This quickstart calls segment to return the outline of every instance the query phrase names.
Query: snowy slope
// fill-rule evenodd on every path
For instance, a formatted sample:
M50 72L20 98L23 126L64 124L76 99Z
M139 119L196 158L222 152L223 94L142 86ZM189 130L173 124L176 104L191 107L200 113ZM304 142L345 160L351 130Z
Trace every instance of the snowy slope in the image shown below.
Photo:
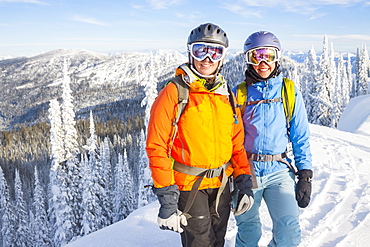
M370 133L370 119L366 117L353 118L352 116L361 116L355 112L364 107L358 107L352 102L350 113L342 115L349 117L350 121L341 118L341 128L351 132L350 126L346 127L344 123L354 126L363 126L360 133L351 133L310 124L311 132L311 142L313 157L314 173L312 201L306 209L301 209L301 224L303 240L300 247L339 246L337 247L369 246L370 240L370 184L370 169L368 169L370 157L370 136L362 133ZM155 202L147 206L139 209L122 221L70 243L67 247L114 247L123 246L138 247L142 246L161 247L181 246L179 235L173 232L160 230L156 224L156 217L159 205ZM260 242L260 246L266 246L271 237L271 223L268 217L267 210L263 205L261 215L264 223L263 232L263 237ZM234 246L235 236L237 229L232 215L229 222L229 227L226 237L226 247ZM370 96L364 97L359 100L352 100L360 104L365 100L369 102ZM352 131L357 132L358 127Z
M368 95L364 95L351 99L348 105L342 114L342 116L338 123L338 130L349 131L347 132L362 134L370 136L370 98Z

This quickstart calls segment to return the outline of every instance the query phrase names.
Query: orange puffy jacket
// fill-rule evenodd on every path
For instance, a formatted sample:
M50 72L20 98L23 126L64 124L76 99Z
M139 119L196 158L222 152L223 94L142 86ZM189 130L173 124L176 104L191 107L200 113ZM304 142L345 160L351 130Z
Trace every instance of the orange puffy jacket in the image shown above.
M231 160L232 165L225 172L229 176L233 173L235 178L241 174L250 174L250 168L243 144L244 140L244 131L239 109L236 109L239 122L236 125L231 106L228 99L228 95L207 90L199 80L194 80L190 85L188 103L178 123L178 130L172 144L172 136L174 132L173 121L177 115L178 103L178 93L176 85L169 83L159 94L152 106L150 119L148 126L146 148L155 188L160 188L176 184L183 191L190 191L194 182L198 177L178 172L173 170L173 160L188 166L210 169L217 168ZM221 186L220 177L210 178L204 177L198 189L217 188ZM176 75L186 73L182 70L178 69Z

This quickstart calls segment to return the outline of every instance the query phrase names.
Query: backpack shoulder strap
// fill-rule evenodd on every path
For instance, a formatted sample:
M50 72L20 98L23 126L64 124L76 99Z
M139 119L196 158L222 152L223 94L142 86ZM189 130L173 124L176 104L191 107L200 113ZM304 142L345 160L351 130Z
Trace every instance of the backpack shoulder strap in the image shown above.
M246 105L248 92L248 87L245 81L237 85L236 94L237 107L240 107L241 109L241 113L244 114L244 109Z
M292 118L295 106L295 92L294 83L293 81L289 79L284 77L283 80L282 92L283 104L286 117L287 121L288 129L290 126L290 124L289 124Z
M177 76L170 81L171 82L175 84L178 90L178 112L176 117L173 123L173 125L177 125L178 122L188 102L189 92L189 87L183 80L181 75L180 75L178 76Z

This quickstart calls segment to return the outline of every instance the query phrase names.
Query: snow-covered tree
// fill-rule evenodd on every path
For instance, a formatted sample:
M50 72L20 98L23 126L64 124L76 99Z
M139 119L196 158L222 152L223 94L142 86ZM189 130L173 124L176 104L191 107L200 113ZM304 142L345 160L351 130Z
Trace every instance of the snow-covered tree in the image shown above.
M90 135L88 141L88 150L91 152L95 152L97 149L97 138L95 130L95 126L93 116L92 111L90 111L89 125Z
M46 207L45 201L46 199L44 191L40 183L36 166L34 171L35 176L34 189L33 208L34 212L33 226L32 232L33 230L33 242L32 246L37 247L48 247L53 245L50 238L49 225Z
M337 78L338 82L341 82L340 91L336 93L338 93L338 97L340 97L340 108L341 114L349 103L350 96L351 82L350 80L351 78L351 73L348 69L348 63L350 63L348 59L347 64L346 64L342 54L341 54L338 61L338 76ZM350 73L349 75L347 74Z
M64 139L64 135L62 127L62 125L61 110L60 105L57 99L53 99L51 100L50 101L49 116L50 124L50 135L51 153L51 157L53 161L53 164L57 164L62 161L65 160L65 154L63 141Z
M311 118L312 116L311 123L326 126L331 126L331 114L332 110L331 93L330 89L333 87L331 86L335 79L334 72L330 58L329 54L328 43L328 39L325 34L323 44L323 51L321 59L319 65L319 69L318 76L319 74L319 79L313 89L313 95L311 103Z
M28 214L26 208L26 203L25 203L23 194L22 185L19 173L19 172L16 168L15 176L15 180L14 184L15 188L15 206L16 210L15 214L16 218L15 243L15 246L31 246L30 243L29 238L30 234L29 225Z
M148 126L149 119L150 117L150 113L151 107L158 93L157 90L157 85L158 81L156 77L156 74L154 70L155 65L154 67L155 58L154 58L152 53L150 53L149 70L147 77L146 76L147 80L144 80L142 83L144 87L145 96L141 103L141 107L145 106L145 113L144 122L145 126Z
M331 127L336 127L343 109L342 108L345 103L344 103L349 96L347 76L347 74L344 62L343 56L341 53L338 60L337 75L337 76L334 87L332 90L332 106L333 104L331 119Z
M318 65L316 53L314 49L314 47L312 47L309 51L307 57L305 61L305 72L302 79L301 86L302 95L305 103L306 109L308 116L309 122L311 122L313 118L312 114L313 112L312 108L313 96L315 93L316 88L318 81Z
M141 130L140 141L140 145L139 176L139 197L138 206L140 207L144 206L150 202L154 200L154 194L149 189L143 186L151 184L151 179L149 165L149 161L146 154L145 150L146 140L146 128L145 126L145 131ZM146 127L149 121L150 115L150 110L153 103L158 94L157 89L157 80L155 75L154 66L154 59L152 53L150 53L149 69L148 80L143 82L144 87L145 96L141 103L141 106L145 106L145 112L144 121Z
M369 58L368 53L366 47L367 46L363 44L360 50L359 48L358 51L356 65L357 70L356 71L356 96L364 95L368 94L369 87L368 83L369 75Z
M136 208L134 189L133 182L127 159L127 153L125 149L124 152L123 159L121 154L118 155L118 162L116 166L115 173L115 178L114 199L113 198L114 205L114 210L113 223L117 222L123 219Z
M94 204L94 207L92 208L93 212L92 212L96 217L94 225L94 230L103 228L103 223L104 221L102 211L103 213L103 200L105 197L105 187L104 189L105 182L103 176L103 171L101 162L99 154L97 153L96 144L90 143L88 153L88 167L90 171L91 177L91 184L89 190L92 190L89 193L95 196L89 200L96 200L93 202L89 202ZM90 136L89 140L91 141L97 138L90 138L95 135L96 135L94 125L90 125ZM93 150L92 147L96 147ZM93 120L92 123L89 124L93 124Z
M70 179L68 176L68 169L69 165L67 163L71 161L69 160L58 163L58 165L53 167L50 173L51 175L51 194L52 192L51 201L51 212L53 220L53 244L56 246L62 246L68 243L75 235L74 230L74 226L76 223L72 207L71 208L70 188L71 184Z
M15 246L15 217L14 213L13 206L10 200L9 189L7 182L6 182L2 168L0 167L0 215L1 223L0 246Z
M102 175L104 183L105 181L104 188L105 192L104 194L104 198L102 198L103 212L102 211L103 217L103 226L107 226L111 224L112 222L112 214L113 208L112 210L113 187L113 183L114 181L112 173L112 168L110 158L111 157L109 140L106 136L103 143L100 148L100 159L102 166L102 170L103 174Z
M65 154L65 160L56 162L54 159L50 172L50 188L51 192L50 205L50 214L52 219L53 239L55 245L63 245L72 240L80 234L82 212L81 207L81 192L80 187L81 183L80 176L81 178L79 163L76 156L78 152L77 133L75 126L75 114L73 108L73 103L70 86L70 79L67 68L67 62L64 61L63 73L62 98L63 101L61 107L63 138L63 146Z
M349 98L353 98L354 97L353 86L353 79L352 66L350 54L348 52L347 59L347 64L346 69L347 73L347 77L349 92Z
M149 187L152 185L152 181L148 164L149 164L149 161L146 155L145 150L145 135L143 130L141 130L140 139L140 146L139 151L140 149L139 170L139 190L138 207L142 207L155 200L155 197L152 191Z
M82 202L83 213L81 226L81 235L84 236L101 228L101 224L100 220L101 208L99 204L99 198L97 197L95 185L93 179L93 175L92 170L94 169L90 166L94 163L89 162L84 154L82 157L81 166L82 173L84 174L82 182L83 191Z
M69 159L73 157L78 153L77 132L75 125L75 114L73 104L72 91L70 87L70 78L67 67L67 63L65 60L64 65L63 73L62 96L63 101L61 106L62 110L62 123L64 134L64 147L66 154L66 159Z

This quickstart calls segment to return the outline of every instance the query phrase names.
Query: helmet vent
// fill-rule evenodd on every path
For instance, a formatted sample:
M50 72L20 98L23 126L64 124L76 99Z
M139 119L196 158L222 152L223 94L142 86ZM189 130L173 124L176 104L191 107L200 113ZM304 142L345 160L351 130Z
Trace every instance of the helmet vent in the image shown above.
M209 30L211 30L211 25L208 25L207 28Z

